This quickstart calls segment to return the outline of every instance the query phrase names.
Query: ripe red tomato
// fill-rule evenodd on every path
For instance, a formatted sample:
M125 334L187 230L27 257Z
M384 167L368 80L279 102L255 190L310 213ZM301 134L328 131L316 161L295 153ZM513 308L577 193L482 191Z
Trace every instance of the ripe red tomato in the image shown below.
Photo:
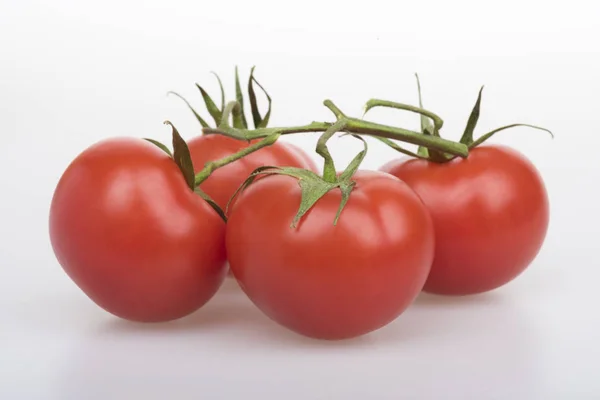
M196 310L208 301L218 289L225 276L225 223L207 203L191 191L177 165L167 154L145 140L132 138L116 138L102 141L83 151L68 167L60 179L53 197L50 212L50 238L57 259L68 275L90 299L110 313L128 320L147 322L165 321L180 318Z
M544 183L534 166L518 152L507 147L486 145L472 149L467 159L457 158L447 163L439 164L422 160L397 160L384 165L381 169L394 175L404 181L419 194L431 213L435 228L436 243L435 258L429 277L423 289L427 292L450 295L466 295L490 291L507 283L523 272L539 252L545 237L549 221L549 205Z
M225 209L229 200L235 192L255 169L262 166L282 166L302 168L316 171L315 162L301 149L288 143L278 141L273 145L263 148L217 170L206 180L200 185L201 189L211 197L221 208ZM211 161L215 161L238 152L249 145L248 143L221 135L211 134L198 136L188 141L188 145L196 174L203 169L204 165Z
M311 337L323 339L344 339L364 334L382 327L397 317L410 305L421 290L431 266L434 248L433 226L428 212L418 197L407 185L390 175L375 171L359 171L353 176L356 184L337 224L332 224L341 200L341 190L334 189L321 198L300 221L296 228L289 227L300 205L301 194L297 179L282 175L267 176L252 184L237 197L231 211L226 234L226 244L231 269L244 292L270 318L293 331Z

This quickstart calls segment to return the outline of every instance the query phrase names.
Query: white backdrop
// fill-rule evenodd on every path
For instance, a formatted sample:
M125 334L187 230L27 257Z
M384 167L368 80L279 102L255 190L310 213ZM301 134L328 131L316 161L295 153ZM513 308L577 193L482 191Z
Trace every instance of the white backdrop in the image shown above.
M495 3L469 0L400 2L286 1L119 1L87 2L71 0L37 1L0 0L0 131L1 135L0 312L0 399L8 399L291 399L600 399L597 367L600 355L599 263L595 247L599 233L600 68L600 3L594 0L562 2L507 0ZM231 99L234 65L239 65L244 82L251 65L274 99L272 125L291 125L332 118L321 102L330 97L349 115L359 116L364 102L372 97L417 103L413 72L420 72L426 106L444 117L443 135L458 139L482 83L485 87L478 133L516 121L549 127L557 137L552 141L545 133L521 128L505 132L492 141L516 146L536 164L547 183L551 206L551 225L544 247L528 271L511 284L488 295L462 299L421 298L393 324L364 338L338 343L324 343L300 338L264 318L229 281L207 306L188 319L159 327L142 327L116 320L89 301L62 272L49 246L47 218L51 196L58 179L72 158L92 143L107 136L129 135L169 140L170 130L161 121L171 119L187 139L199 133L199 125L181 101L165 93L174 89L201 107L195 81L218 93L211 71L221 73ZM418 117L402 112L374 111L369 118L417 129ZM397 154L372 140L364 168L376 168ZM358 152L360 144L344 138L332 150L341 166ZM285 138L312 152L314 135Z

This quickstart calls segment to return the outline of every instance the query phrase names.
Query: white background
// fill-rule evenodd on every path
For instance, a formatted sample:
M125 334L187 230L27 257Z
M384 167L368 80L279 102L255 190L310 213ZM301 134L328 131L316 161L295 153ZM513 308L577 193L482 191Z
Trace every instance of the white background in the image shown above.
M600 64L600 2L577 0L553 3L546 1L360 1L192 1L32 1L0 0L0 131L1 135L0 310L0 399L90 400L101 399L545 399L599 399L600 264L594 247L599 238ZM547 184L551 202L551 225L544 247L528 271L511 284L488 295L457 299L423 296L393 324L368 336L334 344L301 338L268 321L229 281L205 308L188 318L171 324L147 327L116 320L89 301L64 274L52 254L47 231L48 209L54 187L65 167L80 151L101 138L120 135L147 136L169 141L169 131L162 120L171 119L187 139L199 133L199 126L183 103L165 93L175 89L200 107L202 101L193 84L198 80L217 95L212 69L223 76L231 99L234 66L239 64L244 82L251 65L274 98L273 125L301 124L332 118L321 102L330 97L348 114L359 117L363 103L372 96L416 104L414 72L421 74L426 106L445 118L444 135L458 139L481 84L486 85L478 134L511 122L537 123L553 130L555 140L538 131L517 129L492 140L517 147L537 165ZM379 110L369 118L417 129L417 116ZM375 168L397 155L372 140L365 168ZM334 155L340 163L348 162L359 148L350 138L333 139ZM312 151L315 136L303 135L289 139Z

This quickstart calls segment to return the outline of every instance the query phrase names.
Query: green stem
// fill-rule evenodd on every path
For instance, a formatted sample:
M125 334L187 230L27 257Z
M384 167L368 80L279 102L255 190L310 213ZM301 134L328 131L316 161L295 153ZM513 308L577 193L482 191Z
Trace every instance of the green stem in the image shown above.
M432 149L463 157L468 156L468 148L462 144L437 137L423 134L408 130L370 122L351 119L345 129L354 133L364 134L398 140L404 142L422 146Z
M329 109L333 112L337 119L339 119L346 118L345 114L331 101L332 100L326 99L323 104Z
M279 133L275 132L261 140L243 149L236 153L218 160L207 163L202 170L195 175L194 184L196 187L203 183L216 170L235 161L263 148L271 145L276 142L280 135Z
M323 122L313 122L310 124L301 126L283 127L278 127L262 128L244 131L228 127L228 128L221 127L219 128L203 128L203 133L210 134L222 134L229 137L240 138L243 140L250 140L264 138L276 133L280 133L282 135L298 133L323 132L330 128L334 124Z
M203 128L203 134L207 135L212 134L216 134L226 136L238 140L245 141L249 141L253 140L248 138L244 135L246 131L237 129L229 126L226 127L212 128L211 127ZM266 137L269 135L262 135L264 136L257 137L257 139Z
M324 159L323 178L324 182L336 183L337 173L333 159L327 147L326 142L337 132L343 130L347 122L346 118L340 119L328 129L323 134L319 139L316 148L316 152Z
M252 130L246 129L239 129L235 123L233 128L228 123L229 115L239 113L241 108L238 102L229 102L223 111L221 125L217 128L206 127L202 130L206 134L220 134L240 140L250 141L263 138L260 142L255 143L230 156L207 163L199 173L195 175L194 184L198 186L207 179L216 170L264 147L271 145L276 142L280 135L311 132L324 132L318 142L316 152L324 158L324 181L331 183L336 181L336 172L333 160L326 146L327 140L337 132L342 130L350 134L364 134L381 138L398 140L446 153L454 156L467 157L469 149L466 145L437 137L399 128L348 117L330 100L325 100L324 105L333 112L336 117L336 123L322 122L313 122L303 126L260 128ZM439 117L431 115L435 122L441 126Z
M344 130L350 133L365 134L373 136L397 140L426 147L457 156L464 157L468 157L468 148L463 144L447 140L439 137L431 136L408 130L356 119L352 118L347 118ZM264 128L252 130L243 131L243 137L248 140L263 138L275 133L279 133L283 135L296 133L319 132L324 132L335 124L326 122L313 122L310 124L301 126ZM211 128L204 128L202 132L206 133L223 134L229 136L238 136L230 130L226 130Z
M416 107L411 105L385 100L375 99L371 99L366 103L365 108L365 115L371 108L381 107L399 109L408 111L419 114L426 117L430 118L433 122L434 126L434 133L439 132L443 125L443 120L436 114L420 107Z

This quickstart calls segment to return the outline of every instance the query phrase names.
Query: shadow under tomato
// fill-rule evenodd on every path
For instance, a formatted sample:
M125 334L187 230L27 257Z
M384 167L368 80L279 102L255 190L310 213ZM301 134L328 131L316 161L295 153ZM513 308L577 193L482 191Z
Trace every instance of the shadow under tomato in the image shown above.
M345 348L379 346L384 344L409 342L413 340L421 340L438 336L451 327L453 323L438 315L440 311L452 309L467 311L502 304L502 296L494 292L473 296L451 297L422 293L408 309L393 322L371 333L355 338L340 340L323 340L306 337L296 333L276 323L260 311L245 295L234 278L226 278L222 286L214 297L204 307L187 317L164 323L137 323L115 318L108 321L102 329L108 334L143 334L151 336L180 332L179 333L211 336L217 331L221 337L231 339L233 345L247 346L250 341L258 345L267 343L271 346L288 346ZM238 338L244 338L243 343L239 342Z
M331 366L347 362L347 369L362 374L396 374L387 367L377 371L378 365L397 365L401 374L387 381L402 384L402 391L411 396L431 390L431 382L441 381L453 384L456 391L479 390L473 397L485 398L489 390L505 398L531 398L539 372L540 355L545 351L543 343L537 340L535 321L508 293L498 293L483 301L454 298L451 303L429 295L422 297L392 323L382 329L356 339L340 341L321 341L302 337L276 324L261 313L236 286L230 281L206 307L187 318L167 324L134 324L114 319L98 324L72 342L58 373L57 387L60 399L155 398L173 397L174 387L180 393L213 393L220 389L233 391L228 385L237 385L242 375L258 379L262 376L276 376L294 383L290 376L330 373ZM487 384L475 387L468 386L474 370ZM507 387L504 382L514 382L513 386ZM248 368L256 371L248 374ZM355 359L363 361L352 364Z
M329 347L349 347L368 344L371 340L368 335L350 339L333 341L314 339L300 335L276 323L260 311L248 298L243 292L234 278L227 278L215 296L202 308L189 316L173 321L162 323L140 323L128 321L114 317L101 327L102 334L117 335L144 335L189 334L210 336L217 332L222 339L231 339L234 348L237 342L240 346L247 347L248 343L263 344L286 347L292 346Z
M200 332L206 329L218 329L231 324L244 324L260 317L259 312L249 301L239 287L235 279L226 278L222 286L212 299L207 302L203 307L188 316L172 321L156 323L140 323L114 318L105 325L106 331L127 333L181 331L193 330Z
M503 302L504 296L500 293L496 291L488 292L479 294L462 296L449 296L434 294L423 292L419 295L412 306L423 307L433 306L438 307L453 307L457 306L464 307L474 306L486 304L490 305L495 304L499 304Z
M503 315L510 314L510 310L518 311L511 302L509 293L502 293L500 290L477 295L463 296L443 296L422 292L408 309L403 312L397 319L385 327L375 332L373 340L379 344L405 342L419 342L431 340L443 340L449 332L457 332L464 331L469 325L475 325L481 321L479 315L488 313L492 314L500 310Z
M131 334L136 335L140 334L149 336L169 334L190 334L209 337L216 333L224 340L230 341L230 346L247 347L249 342L259 346L267 343L270 347L339 348L353 348L378 347L384 345L408 343L439 338L443 338L447 332L463 329L471 316L499 309L512 308L507 299L508 293L493 292L469 296L444 296L421 293L411 306L393 322L371 333L355 338L340 340L321 340L302 336L280 325L269 318L254 305L243 292L234 278L226 278L223 285L214 297L201 309L185 318L165 323L136 323L115 318L108 321L102 328L105 333L124 335Z

